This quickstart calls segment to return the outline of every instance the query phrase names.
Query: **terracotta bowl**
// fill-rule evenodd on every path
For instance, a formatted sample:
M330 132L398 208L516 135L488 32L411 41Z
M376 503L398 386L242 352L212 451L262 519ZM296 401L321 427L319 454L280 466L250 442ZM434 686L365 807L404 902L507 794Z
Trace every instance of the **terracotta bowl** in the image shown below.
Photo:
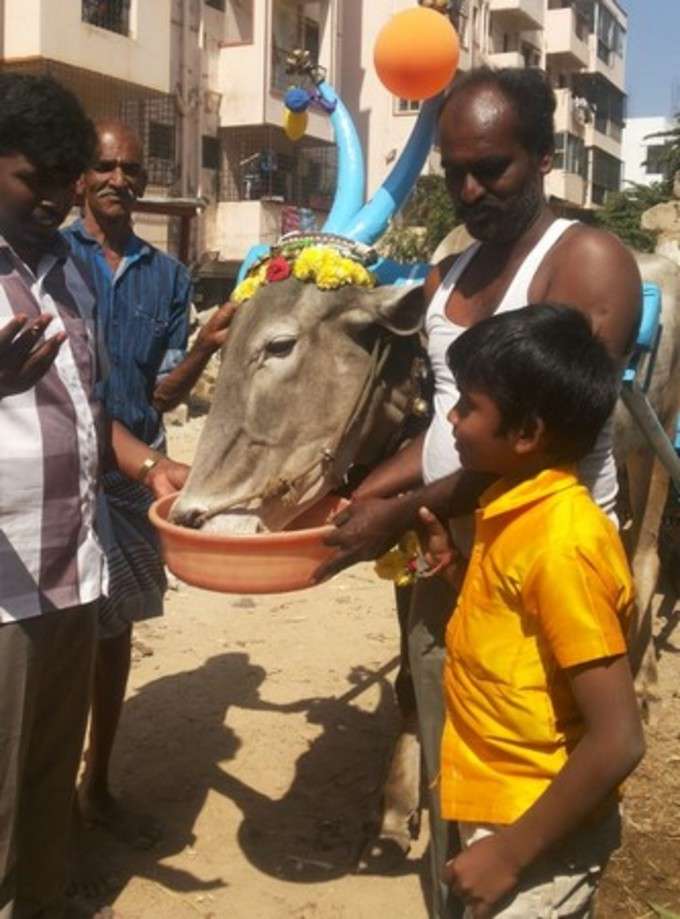
M149 510L149 517L159 533L165 563L176 576L189 584L213 591L242 594L277 593L313 587L312 575L319 565L333 556L337 549L323 545L323 539L333 528L326 522L347 502L335 496L325 498L308 510L284 531L249 535L227 535L207 533L175 525L167 520L177 494L156 500Z

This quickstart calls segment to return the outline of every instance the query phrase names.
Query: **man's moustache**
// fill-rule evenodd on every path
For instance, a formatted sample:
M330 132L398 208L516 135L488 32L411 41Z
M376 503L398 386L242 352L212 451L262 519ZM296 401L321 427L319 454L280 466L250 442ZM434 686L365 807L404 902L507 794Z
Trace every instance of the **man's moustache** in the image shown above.
M97 197L104 198L113 198L119 200L135 201L137 197L135 193L126 189L118 192L107 190L103 190L97 193Z

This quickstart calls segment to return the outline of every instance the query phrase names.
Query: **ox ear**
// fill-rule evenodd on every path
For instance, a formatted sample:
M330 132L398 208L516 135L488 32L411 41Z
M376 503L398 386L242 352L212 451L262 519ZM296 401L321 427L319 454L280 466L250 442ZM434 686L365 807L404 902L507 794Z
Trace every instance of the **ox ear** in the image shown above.
M422 284L410 284L406 285L388 285L370 289L361 289L358 294L353 290L351 318L359 323L368 321L378 323L397 335L406 336L416 333L421 329L426 309Z

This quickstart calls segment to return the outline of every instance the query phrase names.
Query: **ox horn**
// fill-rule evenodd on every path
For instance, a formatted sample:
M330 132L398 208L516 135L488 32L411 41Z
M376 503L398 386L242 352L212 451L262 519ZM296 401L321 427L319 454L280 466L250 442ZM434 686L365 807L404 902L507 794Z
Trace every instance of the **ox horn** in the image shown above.
M356 241L371 245L385 232L391 218L400 208L411 191L422 169L433 142L437 119L444 93L425 101L406 145L395 165L383 184L368 203L339 230L341 234Z
M338 153L338 176L335 194L331 210L321 232L336 234L341 233L342 228L356 216L364 204L365 186L365 167L361 144L350 113L330 85L324 81L317 85L317 89L324 102L332 108L331 121Z

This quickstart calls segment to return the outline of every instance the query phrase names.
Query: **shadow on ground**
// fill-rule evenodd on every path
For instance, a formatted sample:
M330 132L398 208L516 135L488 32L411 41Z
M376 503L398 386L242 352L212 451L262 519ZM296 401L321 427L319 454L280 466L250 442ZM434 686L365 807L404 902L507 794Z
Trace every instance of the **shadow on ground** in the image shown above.
M288 882L313 883L333 880L353 872L362 849L375 829L383 779L398 720L392 687L383 669L375 674L356 667L347 677L353 688L342 697L304 699L286 704L271 703L261 696L267 673L244 653L225 653L209 659L202 667L149 682L126 702L119 740L120 753L116 770L124 804L163 820L163 835L159 842L146 852L122 847L100 831L91 831L89 846L101 868L104 863L116 896L132 877L146 878L180 894L223 889L229 884L221 877L206 879L163 862L196 845L195 824L210 791L230 799L242 813L236 836L245 858L260 872ZM229 766L248 737L238 737L228 724L230 710L235 709L303 714L322 729L296 761L293 781L283 796L274 800L229 772ZM365 711L352 704L365 685L378 686L379 700L373 711ZM404 860L392 869L399 873L420 872L420 863Z

